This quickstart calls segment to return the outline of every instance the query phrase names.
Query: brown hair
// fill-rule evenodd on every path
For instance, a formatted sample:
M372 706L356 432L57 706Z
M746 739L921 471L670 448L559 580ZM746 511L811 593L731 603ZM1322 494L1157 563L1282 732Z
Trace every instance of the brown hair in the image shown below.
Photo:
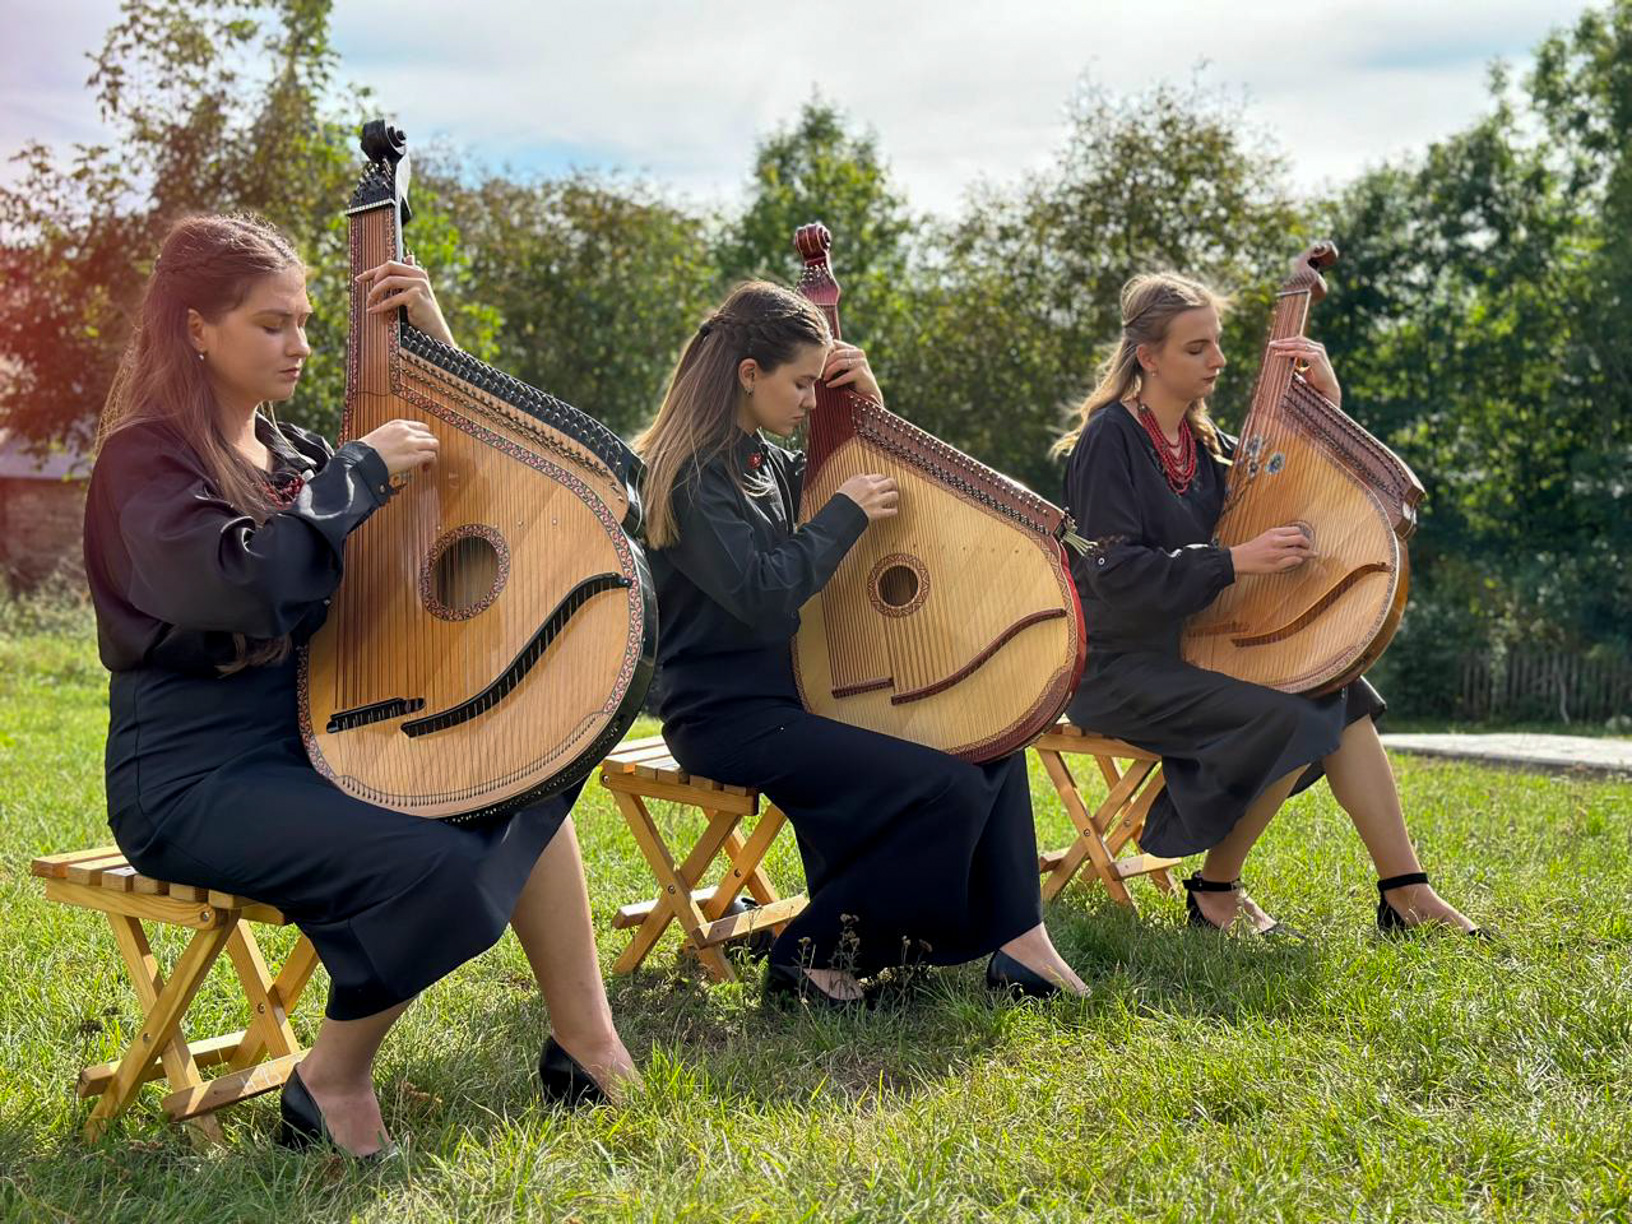
M646 462L644 493L647 543L654 548L668 547L679 539L673 509L673 491L684 479L695 478L712 459L729 454L740 432L737 422L742 393L738 380L738 366L750 357L768 372L788 363L801 345L829 345L831 337L822 312L802 295L763 281L740 284L688 342L673 372L663 401L652 423L632 444ZM745 478L733 468L733 477L746 489Z
M1097 385L1079 408L1076 422L1050 449L1055 456L1071 451L1093 413L1104 406L1137 396L1142 389L1143 373L1136 352L1141 345L1158 346L1165 340L1174 317L1186 311L1212 305L1221 315L1229 308L1231 299L1196 281L1168 271L1136 275L1124 285L1121 295L1121 331L1114 349L1099 369ZM1222 454L1218 432L1209 415L1205 399L1198 399L1189 406L1186 417L1199 439L1216 455Z
M197 453L216 492L233 507L261 524L276 509L264 475L245 460L223 433L218 403L202 361L190 342L187 322L190 309L212 323L243 302L255 279L303 264L289 239L268 221L250 214L189 216L173 225L163 243L143 295L136 328L105 403L99 427L99 444L115 431L145 422L161 422L172 426ZM291 646L287 636L266 640L234 635L238 657L223 672L284 660Z

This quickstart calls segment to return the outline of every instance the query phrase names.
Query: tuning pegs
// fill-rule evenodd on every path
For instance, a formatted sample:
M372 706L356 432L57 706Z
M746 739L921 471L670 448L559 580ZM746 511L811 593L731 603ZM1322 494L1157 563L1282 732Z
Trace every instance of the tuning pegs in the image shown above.
M808 265L821 261L831 249L832 241L832 234L825 225L818 221L799 227L795 235L795 246L800 255Z

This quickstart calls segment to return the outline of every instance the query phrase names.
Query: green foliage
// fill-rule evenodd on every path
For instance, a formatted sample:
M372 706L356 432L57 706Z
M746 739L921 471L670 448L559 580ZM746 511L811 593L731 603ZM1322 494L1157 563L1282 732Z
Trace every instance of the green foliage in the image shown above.
M1280 155L1245 128L1240 104L1197 80L1186 87L1162 85L1130 99L1086 87L1071 108L1068 136L1055 164L1027 179L1016 191L977 190L937 242L940 258L914 289L907 339L895 345L902 369L885 387L893 405L928 428L1052 497L1059 497L1059 467L1046 455L1070 412L1090 388L1103 351L1120 329L1120 287L1136 271L1177 268L1236 294L1241 308L1229 319L1226 345L1239 355L1252 354L1266 325L1268 296L1301 238ZM1219 397L1221 415L1238 418L1250 396L1252 361L1241 361Z
M462 186L456 176L445 174L422 182L421 196L434 198L458 217L467 261L459 281L436 280L443 295L481 302L497 320L491 359L511 374L563 398L627 435L642 427L660 399L679 348L713 304L719 280L695 218L669 204L645 184L582 176L524 184L492 176L473 189Z
M875 137L819 96L757 143L744 206L725 216L698 215L646 181L583 174L538 182L472 173L456 156L416 154L416 218L406 239L435 282L456 338L471 351L632 433L651 415L679 346L729 284L747 276L795 279L794 228L821 219L833 230L846 337L867 347L891 407L988 463L1057 498L1059 469L1046 453L1117 331L1119 287L1137 270L1174 267L1235 295L1224 343L1233 360L1211 405L1225 427L1238 426L1250 398L1269 301L1291 258L1311 237L1332 235L1344 253L1310 327L1331 348L1350 412L1411 462L1430 492L1413 549L1413 605L1381 672L1399 709L1441 712L1460 652L1528 645L1632 651L1632 349L1632 0L1612 0L1545 38L1523 83L1493 70L1489 111L1465 130L1315 199L1300 193L1274 143L1253 129L1242 101L1197 78L1124 97L1087 84L1070 105L1067 135L1049 164L1015 184L976 186L949 218L913 213ZM119 141L57 163L38 145L24 150L22 181L0 194L0 267L9 291L0 304L0 422L44 443L80 430L105 395L145 271L167 223L190 209L257 208L292 232L309 261L315 354L290 418L333 433L341 403L348 289L343 206L359 162L353 136L369 95L339 86L325 0L128 0L96 59L91 83Z

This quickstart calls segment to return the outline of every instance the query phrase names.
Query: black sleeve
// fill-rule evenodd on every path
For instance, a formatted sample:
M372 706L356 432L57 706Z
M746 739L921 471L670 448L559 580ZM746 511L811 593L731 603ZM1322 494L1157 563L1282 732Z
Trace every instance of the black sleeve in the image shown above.
M1067 475L1067 499L1079 533L1091 542L1085 569L1095 596L1120 609L1170 619L1187 617L1206 607L1236 578L1229 550L1210 544L1194 544L1171 550L1151 546L1140 512L1132 470L1135 459L1115 429L1086 430L1079 444L1086 452L1074 456Z
M138 609L159 620L190 630L242 633L255 638L274 638L293 630L313 604L332 595L341 578L341 554L345 538L390 496L387 469L375 450L360 442L347 443L304 484L292 505L258 525L218 496L191 451L155 443L152 431L132 429L111 435L96 463L103 495L131 563L126 598Z
M675 514L679 537L668 553L675 568L741 622L762 629L793 619L800 607L823 587L868 524L866 515L850 497L835 494L811 520L796 529L793 534L768 550L756 544L752 527L745 517L745 499L721 464L707 466L696 482L675 490Z

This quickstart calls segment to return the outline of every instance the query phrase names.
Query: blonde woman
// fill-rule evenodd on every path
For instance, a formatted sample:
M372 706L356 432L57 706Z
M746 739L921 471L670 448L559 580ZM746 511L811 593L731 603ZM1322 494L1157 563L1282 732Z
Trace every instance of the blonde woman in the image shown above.
M1178 656L1181 625L1230 585L1298 567L1310 556L1309 539L1295 526L1279 527L1232 549L1212 543L1234 441L1212 424L1206 402L1227 362L1220 346L1220 316L1227 303L1201 283L1166 272L1136 277L1124 287L1119 341L1057 453L1068 454L1064 498L1092 549L1072 563L1089 630L1089 662L1068 715L1076 724L1162 754L1166 787L1148 817L1141 848L1166 857L1206 853L1200 869L1184 881L1189 919L1194 926L1274 934L1286 931L1245 893L1239 880L1246 857L1284 800L1324 775L1365 843L1379 874L1377 925L1386 932L1434 922L1476 935L1480 928L1433 892L1406 830L1398 792L1374 723L1386 705L1364 678L1321 698L1288 694L1188 665ZM1299 362L1310 385L1337 403L1342 391L1322 345L1300 336L1272 343L1266 360Z

